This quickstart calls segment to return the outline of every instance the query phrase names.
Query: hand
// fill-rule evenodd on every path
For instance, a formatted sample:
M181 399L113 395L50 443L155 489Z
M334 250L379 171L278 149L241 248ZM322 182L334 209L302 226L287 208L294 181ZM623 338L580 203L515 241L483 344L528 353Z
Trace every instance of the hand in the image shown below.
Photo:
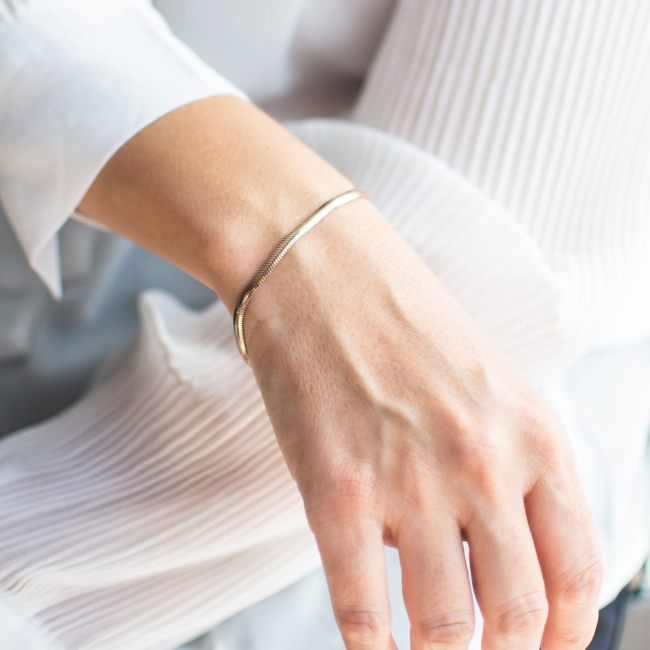
M282 451L304 498L308 519L319 545L337 619L348 650L392 648L383 544L398 547L403 571L404 598L411 622L412 649L466 648L473 632L473 605L461 540L469 542L473 584L485 621L483 649L493 650L548 650L583 650L595 631L602 566L593 524L577 478L572 451L557 414L493 341L457 305L408 246L367 201L357 201L336 211L291 250L256 294L246 315L246 336L252 364Z
M406 243L365 200L339 208L293 248L253 298L244 320L250 357L283 453L304 497L308 517L319 544L338 622L349 650L392 648L383 543L398 546L403 570L405 600L412 625L412 648L466 648L473 629L473 607L461 540L469 541L473 583L485 621L483 650L538 650L541 635L544 650L583 650L594 632L602 570L594 527L577 479L571 449L556 414L498 347L453 301ZM239 295L281 238L318 205L351 187L345 178L261 111L237 98L224 96L205 99L172 111L135 135L108 162L78 207L83 213L168 259L213 288L232 311Z

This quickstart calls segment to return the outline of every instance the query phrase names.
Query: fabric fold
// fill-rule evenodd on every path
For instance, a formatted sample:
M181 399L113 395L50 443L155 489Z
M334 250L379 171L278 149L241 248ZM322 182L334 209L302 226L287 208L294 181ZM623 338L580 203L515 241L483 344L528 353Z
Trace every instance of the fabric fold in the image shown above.
M230 315L221 303L202 313L192 313L164 294L150 292L142 300L143 329L138 343L88 396L57 417L0 441L0 598L15 614L47 632L62 648L125 649L170 648L206 630L231 615L298 580L319 566L320 559L305 517L302 500L281 456L251 370L242 363L230 330Z

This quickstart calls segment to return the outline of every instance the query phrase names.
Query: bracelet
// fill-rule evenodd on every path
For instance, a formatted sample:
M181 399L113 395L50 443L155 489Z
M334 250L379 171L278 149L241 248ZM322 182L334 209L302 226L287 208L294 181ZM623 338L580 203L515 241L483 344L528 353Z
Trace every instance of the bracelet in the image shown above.
M235 335L240 352L245 361L250 364L244 334L244 316L247 308L254 294L281 260L295 243L317 225L329 214L339 207L359 198L369 198L363 192L353 189L342 194L325 203L282 239L273 252L243 292L235 308L233 320Z

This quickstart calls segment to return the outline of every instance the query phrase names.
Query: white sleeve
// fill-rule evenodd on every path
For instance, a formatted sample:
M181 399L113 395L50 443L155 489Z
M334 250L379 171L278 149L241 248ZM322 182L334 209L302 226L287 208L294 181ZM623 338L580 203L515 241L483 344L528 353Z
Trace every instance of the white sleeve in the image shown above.
M246 96L204 63L171 33L163 19L147 0L0 0L0 201L30 263L56 297L61 293L57 234L111 155L136 132L166 113L182 105L215 94Z

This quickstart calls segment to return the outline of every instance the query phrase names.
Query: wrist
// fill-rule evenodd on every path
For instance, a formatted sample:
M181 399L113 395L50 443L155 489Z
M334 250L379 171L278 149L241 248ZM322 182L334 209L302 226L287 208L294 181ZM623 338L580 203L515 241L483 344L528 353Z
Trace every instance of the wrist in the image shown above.
M325 201L353 187L343 176L280 125L254 106L235 97L217 96L180 107L144 128L118 150L100 173L79 206L81 212L170 261L214 289L232 312L241 293L282 237Z
M354 331L368 326L367 317L370 313L377 317L391 309L393 316L410 308L406 303L420 286L424 288L434 279L411 248L401 239L369 201L355 201L337 209L318 226L297 242L260 287L251 300L244 321L245 336L252 363L264 356L302 356L315 348L311 345L321 338L344 336L354 337ZM297 346L307 344L306 350L298 351Z
M248 202L232 212L239 215L222 224L220 237L213 255L210 255L214 287L232 313L237 302L250 283L270 257L280 242L316 210L332 199L353 188L344 178L321 183L311 182L300 183L296 181L274 198L265 197L260 201ZM323 220L333 219L334 214L328 214ZM284 265L284 256L278 265ZM306 237L314 235L311 230ZM273 275L278 271L274 268Z

